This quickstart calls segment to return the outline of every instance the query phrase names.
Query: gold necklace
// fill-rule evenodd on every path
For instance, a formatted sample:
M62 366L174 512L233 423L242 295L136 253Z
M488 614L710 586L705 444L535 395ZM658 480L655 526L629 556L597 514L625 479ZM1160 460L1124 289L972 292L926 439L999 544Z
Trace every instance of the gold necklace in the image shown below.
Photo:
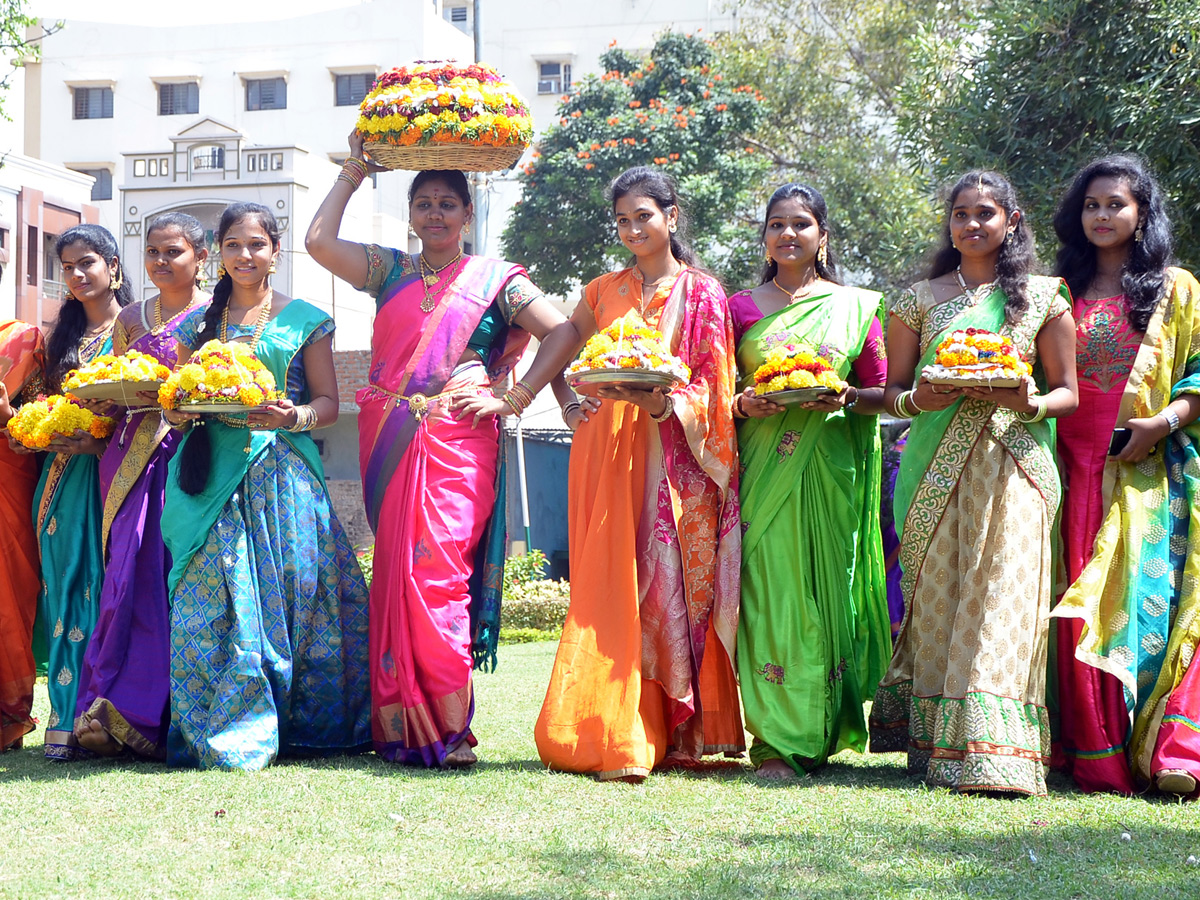
M150 332L153 336L160 334L164 328L164 323L162 313L163 308L162 301L162 296L160 293L156 299L154 307L154 321ZM193 298L183 309L171 317L172 320L188 312L196 305L197 301Z
M441 273L461 262L463 255L460 249L455 258L437 270L429 265L425 259L423 253L419 255L419 265L422 275L424 298L418 308L427 315L433 311L457 276L459 271L455 270L435 289L431 290L434 285L438 285ZM426 266L430 270L430 274L425 274Z
M427 286L433 286L438 282L440 274L445 270L459 261L463 255L461 247L455 257L441 267L436 268L426 260L423 251L419 256L420 265L423 275L423 280ZM424 274L425 269L429 269L429 274Z
M961 271L961 266L955 268L954 275L956 280L961 290L964 295L968 294L971 289L969 288ZM977 290L990 282L982 282L974 289Z
M253 333L250 342L251 351L254 352L267 324L270 314L272 305L273 291L270 291L261 306ZM219 334L219 339L223 342L228 342L228 304L226 304L221 316Z
M687 266L681 265L678 268L659 279L653 282L647 282L641 269L635 266L638 278L642 281L641 298L639 305L639 314L644 320L648 304L652 304L658 294L658 290L661 285L678 277ZM644 293L647 287L654 288L654 290L648 299Z
M817 283L816 279L808 284L803 285L794 292L790 292L778 282L777 277L773 277L772 282L777 289L789 297L788 302L789 304L810 294L814 289Z

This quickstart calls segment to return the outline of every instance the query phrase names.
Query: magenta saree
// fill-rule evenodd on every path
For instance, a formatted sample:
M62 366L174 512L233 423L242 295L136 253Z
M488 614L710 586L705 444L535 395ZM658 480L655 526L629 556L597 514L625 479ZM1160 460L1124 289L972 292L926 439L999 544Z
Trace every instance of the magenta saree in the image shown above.
M376 536L370 603L370 644L372 691L372 736L376 752L390 761L437 767L462 742L475 743L470 728L474 707L471 677L473 662L487 653L478 646L491 637L472 624L472 583L477 614L484 594L491 613L498 612L503 563L482 560L480 550L503 545L503 513L486 536L497 498L498 424L493 418L472 429L469 421L457 422L439 396L455 391L484 392L505 376L529 339L527 333L511 326L493 348L489 361L458 365L475 329L510 280L524 272L518 265L472 256L430 314L421 312L422 282L399 253L389 278L380 289L372 343L371 385L359 392L360 459L368 517Z

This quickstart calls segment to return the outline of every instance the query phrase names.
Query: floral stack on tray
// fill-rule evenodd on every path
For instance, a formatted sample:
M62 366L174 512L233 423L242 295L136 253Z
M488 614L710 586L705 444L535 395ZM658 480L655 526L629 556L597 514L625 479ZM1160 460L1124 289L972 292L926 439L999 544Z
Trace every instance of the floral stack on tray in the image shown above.
M164 408L200 412L242 412L261 407L280 398L273 375L257 358L248 344L236 342L225 343L213 340L202 345L185 365L171 375L159 390L159 402Z
M760 397L771 393L773 401L782 403L811 401L825 394L838 393L846 388L846 383L841 380L829 360L804 347L788 344L769 351L762 365L757 368L753 375L755 394Z
M533 125L527 105L514 87L487 65L460 66L443 62L418 62L383 73L361 103L357 129L364 139L365 148L375 162L392 169L456 169L464 171L490 171L506 169L515 164L533 138Z
M154 394L170 374L170 369L160 363L154 357L131 350L122 356L103 354L68 374L63 383L64 391L76 397L91 400L107 400L129 405L144 403L137 395L142 392Z
M1031 369L1006 337L986 330L969 328L954 332L937 346L935 364L924 367L922 374L930 383L959 386L983 386L1009 388L1018 386Z
M21 406L10 420L7 427L11 436L27 448L38 450L45 449L56 436L73 436L79 429L99 439L109 437L115 428L115 419L97 415L78 405L75 399L60 395L52 395Z
M567 369L566 376L571 386L610 384L621 384L646 388L684 383L690 379L690 370L670 349L660 332L644 325L632 323L622 318L592 336L587 342L581 354Z

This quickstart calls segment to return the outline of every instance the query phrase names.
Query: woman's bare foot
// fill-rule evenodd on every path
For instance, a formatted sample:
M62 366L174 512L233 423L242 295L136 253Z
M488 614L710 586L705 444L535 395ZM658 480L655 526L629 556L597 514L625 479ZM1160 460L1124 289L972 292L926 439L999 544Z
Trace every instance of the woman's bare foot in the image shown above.
M784 760L777 758L772 758L763 761L756 770L756 775L761 778L775 780L779 780L790 779L796 777L796 773Z
M452 750L448 753L443 762L443 766L447 768L466 768L478 763L478 758L466 740L463 740Z
M109 734L97 720L90 720L76 726L74 733L80 745L86 749L98 755L105 756L115 756L121 753L123 745Z

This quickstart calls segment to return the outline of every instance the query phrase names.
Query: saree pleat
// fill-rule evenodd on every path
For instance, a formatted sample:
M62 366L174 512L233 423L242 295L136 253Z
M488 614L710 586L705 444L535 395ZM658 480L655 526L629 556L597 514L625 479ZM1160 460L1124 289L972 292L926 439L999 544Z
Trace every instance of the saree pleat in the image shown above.
M1043 795L1050 754L1049 719L1044 697L1052 577L1052 532L1061 492L1053 455L1053 423L1022 424L1009 411L983 401L964 398L944 411L917 416L901 461L896 493L906 614L890 666L879 687L871 713L871 749L877 752L907 750L909 771L933 785L960 789ZM1060 279L1029 279L1030 306L1014 327L1004 323L1004 294L965 296L935 305L927 281L904 296L892 312L921 336L922 358L916 371L929 362L943 334L971 326L1008 333L1028 363L1036 364L1036 336L1045 322L1069 310Z
M1075 661L1119 680L1124 697L1126 726L1112 750L1122 750L1137 787L1149 787L1160 770L1183 770L1200 780L1194 724L1200 720L1192 663L1200 637L1200 424L1194 422L1168 437L1160 451L1137 465L1110 460L1104 469L1102 518L1090 560L1052 613L1063 624L1079 625L1073 649ZM1167 287L1142 339L1122 397L1116 424L1157 414L1172 398L1200 392L1200 285L1188 271L1171 268ZM1110 751L1117 774L1102 789L1129 791L1120 754Z
M814 769L841 749L865 750L868 735L863 706L887 667L891 641L879 520L880 450L877 416L817 413L794 406L782 415L740 422L741 496L744 528L741 605L737 659L747 728L755 737L750 756L755 764L778 757L798 771ZM749 378L772 347L791 342L821 349L845 378L879 307L879 295L842 288L835 293L807 298L763 319L746 332L738 348L739 369Z
M635 405L607 402L573 438L569 475L568 515L571 552L571 601L546 698L534 729L542 763L557 770L591 773L602 779L646 776L673 749L688 758L745 748L732 663L736 629L740 546L734 435L729 411L734 385L732 326L724 293L706 277L687 271L678 278L662 306L648 308L645 321L659 329L692 370L692 382L674 391L675 417L659 425ZM601 329L624 315L637 316L631 297L642 289L629 270L593 281L584 294Z
M7 749L36 727L31 716L35 675L32 640L40 583L37 536L31 511L39 474L38 457L13 452L5 440L0 439L0 751ZM16 404L24 387L42 367L42 340L38 328L20 322L0 323L0 375L12 401Z

